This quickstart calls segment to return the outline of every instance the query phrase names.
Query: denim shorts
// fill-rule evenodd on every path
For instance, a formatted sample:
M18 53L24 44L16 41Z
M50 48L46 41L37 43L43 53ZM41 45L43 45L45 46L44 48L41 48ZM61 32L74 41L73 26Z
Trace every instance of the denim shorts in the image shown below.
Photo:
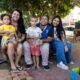
M3 46L7 46L9 44L7 43L12 43L15 39L15 37L5 40L2 38L1 43L1 48Z

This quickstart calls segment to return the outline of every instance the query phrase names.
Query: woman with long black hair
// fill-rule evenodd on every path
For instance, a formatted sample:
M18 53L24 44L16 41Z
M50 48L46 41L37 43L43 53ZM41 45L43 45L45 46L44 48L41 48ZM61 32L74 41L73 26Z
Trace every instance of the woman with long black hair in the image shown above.
M25 38L25 29L24 22L22 16L22 12L20 10L16 9L15 8L12 12L11 17L12 22L11 23L16 29L16 37L17 47L17 51L15 63L16 68L20 69L19 63L22 53L22 43L24 42ZM15 43L15 45L16 45L16 44ZM11 58L11 57L10 56L10 58Z
M54 35L53 40L53 45L52 43L53 46L56 50L57 66L58 67L62 69L67 70L69 69L67 65L65 64L70 63L72 63L71 58L72 60L72 44L68 41L66 39L65 31L62 24L62 20L61 20L60 16L54 16L52 20L52 23Z

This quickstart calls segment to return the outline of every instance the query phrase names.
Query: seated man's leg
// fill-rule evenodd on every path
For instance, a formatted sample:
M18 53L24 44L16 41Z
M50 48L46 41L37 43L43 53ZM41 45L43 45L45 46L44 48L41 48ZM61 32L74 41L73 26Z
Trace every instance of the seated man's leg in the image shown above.
M29 43L26 41L23 43L23 49L25 61L27 65L31 65L32 63L31 55Z
M49 51L49 43L44 43L40 48L42 59L42 64L47 71L49 69L48 64Z

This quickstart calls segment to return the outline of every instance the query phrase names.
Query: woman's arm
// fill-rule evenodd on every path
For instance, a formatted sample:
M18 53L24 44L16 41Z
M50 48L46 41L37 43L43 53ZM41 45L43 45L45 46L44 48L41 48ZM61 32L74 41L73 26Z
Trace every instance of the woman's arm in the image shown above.
M21 38L18 38L18 37L16 34L16 38L18 42L22 42L25 38L25 34L22 34Z

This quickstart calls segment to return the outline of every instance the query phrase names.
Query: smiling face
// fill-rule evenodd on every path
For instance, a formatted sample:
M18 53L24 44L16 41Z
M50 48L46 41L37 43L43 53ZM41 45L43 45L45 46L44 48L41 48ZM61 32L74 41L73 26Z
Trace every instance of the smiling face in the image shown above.
M14 11L12 14L12 20L14 21L18 21L20 17L20 13L18 11Z
M42 17L40 22L42 26L46 26L48 22L48 17L46 16L44 16Z
M37 18L33 18L33 16L30 21L32 27L35 27L37 22Z
M55 27L57 27L60 23L60 22L59 18L54 18L52 21L52 25Z

